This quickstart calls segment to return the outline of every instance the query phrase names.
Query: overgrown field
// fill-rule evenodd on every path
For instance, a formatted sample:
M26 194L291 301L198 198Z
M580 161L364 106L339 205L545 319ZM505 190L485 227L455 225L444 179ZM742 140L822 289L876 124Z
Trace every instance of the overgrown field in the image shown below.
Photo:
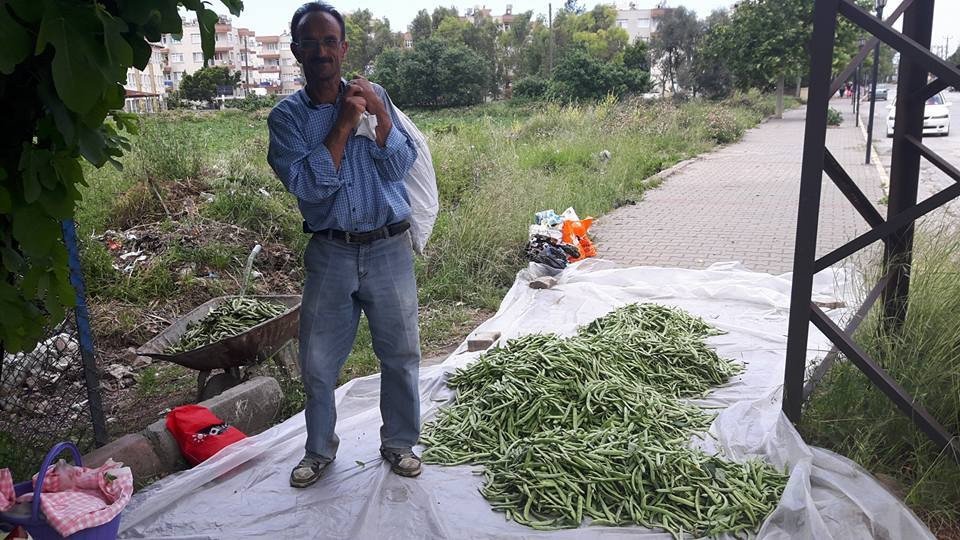
M960 468L949 450L941 451L894 406L854 365L844 361L835 365L818 387L806 409L802 426L805 439L812 444L824 446L851 458L887 481L941 538L960 538ZM911 273L910 307L901 333L891 334L883 331L878 316L879 308L875 307L855 335L856 341L952 434L960 433L960 268L960 233L927 230L918 235L914 269Z
M116 436L155 420L164 408L192 400L194 372L176 366L138 363L127 348L142 344L169 323L209 298L239 291L244 257L257 242L265 246L255 265L254 290L260 294L300 293L302 278L300 255L306 242L296 204L266 164L267 137L266 111L248 112L233 110L213 113L173 112L144 118L122 173L110 168L86 170L89 182L77 217L83 240L83 260L98 349L104 364L121 363L133 366L139 383L127 389L108 380L108 414L117 418L112 427ZM679 161L734 140L773 111L773 99L751 93L720 103L620 102L610 99L593 106L495 103L463 109L407 112L429 138L443 207L426 254L417 261L424 356L441 352L459 340L497 305L523 263L522 249L533 213L541 209L575 207L581 215L602 215L621 202L641 198L647 177ZM365 327L342 376L343 381L378 371ZM285 412L297 411L302 403L302 392L296 380L286 381L290 394Z

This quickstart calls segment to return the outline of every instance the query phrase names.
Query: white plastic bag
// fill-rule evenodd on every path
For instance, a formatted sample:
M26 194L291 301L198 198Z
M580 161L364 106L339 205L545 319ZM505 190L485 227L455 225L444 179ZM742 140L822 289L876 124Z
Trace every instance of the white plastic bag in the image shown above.
M404 183L411 207L410 228L413 247L415 252L422 255L425 246L431 234L439 209L438 191L435 172L432 163L432 158L425 137L409 118L400 109L393 107L403 129L411 139L417 150L417 156L416 160L404 179Z

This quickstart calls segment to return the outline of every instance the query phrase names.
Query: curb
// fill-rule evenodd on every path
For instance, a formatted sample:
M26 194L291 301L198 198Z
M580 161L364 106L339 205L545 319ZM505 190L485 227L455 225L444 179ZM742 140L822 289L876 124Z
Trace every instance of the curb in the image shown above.
M646 183L655 179L664 180L679 172L688 166L699 160L702 157L698 155L678 163L651 176L647 178L642 182Z
M871 157L871 162L875 167L880 175L881 187L885 195L889 196L889 186L890 180L889 173L883 165L876 144L872 144ZM866 145L867 133L862 116L861 115L859 124L860 130Z
M92 451L82 458L86 467L98 467L111 458L130 467L138 486L152 478L165 476L177 471L185 469L187 465L180 453L178 445L166 428L164 418L153 423L140 432L126 435ZM257 376L199 404L207 408L224 421L250 436L257 434L271 427L280 409L283 393L278 382L273 377Z

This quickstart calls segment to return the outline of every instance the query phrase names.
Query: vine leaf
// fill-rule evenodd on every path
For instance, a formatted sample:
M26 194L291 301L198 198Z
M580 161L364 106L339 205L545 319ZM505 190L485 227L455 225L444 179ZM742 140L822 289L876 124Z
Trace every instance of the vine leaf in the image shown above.
M4 42L0 50L0 73L11 74L18 63L24 60L30 53L32 40L26 29L19 24L11 17L7 7L0 4L0 35L4 36Z
M68 108L80 114L88 112L98 101L103 89L103 80L93 75L95 68L90 62L93 51L89 44L93 34L89 32L89 19L78 9L70 9L55 0L47 0L37 39L36 54L42 53L48 44L52 44L55 52L52 64L53 79L58 94Z

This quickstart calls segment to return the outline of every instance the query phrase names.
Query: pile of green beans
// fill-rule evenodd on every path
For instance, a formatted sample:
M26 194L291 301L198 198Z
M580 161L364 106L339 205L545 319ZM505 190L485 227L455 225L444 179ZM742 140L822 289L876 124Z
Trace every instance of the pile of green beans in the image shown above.
M685 533L700 535L755 531L779 501L788 478L762 462L733 463L690 447L691 440L710 426L712 415L683 399L702 396L742 370L741 366L720 357L705 344L704 338L721 333L698 318L674 308L651 304L630 304L601 317L567 339L552 334L523 336L486 353L476 362L452 374L447 383L458 392L455 403L440 409L435 419L423 427L424 461L444 465L483 464L485 481L481 491L495 510L503 511L508 518L540 530L577 527L588 517L593 524L659 526L678 537Z
M168 354L176 354L196 349L239 334L259 324L283 314L288 308L282 304L250 298L239 297L226 300L201 319L188 324L186 331L177 342L171 345L164 351Z

